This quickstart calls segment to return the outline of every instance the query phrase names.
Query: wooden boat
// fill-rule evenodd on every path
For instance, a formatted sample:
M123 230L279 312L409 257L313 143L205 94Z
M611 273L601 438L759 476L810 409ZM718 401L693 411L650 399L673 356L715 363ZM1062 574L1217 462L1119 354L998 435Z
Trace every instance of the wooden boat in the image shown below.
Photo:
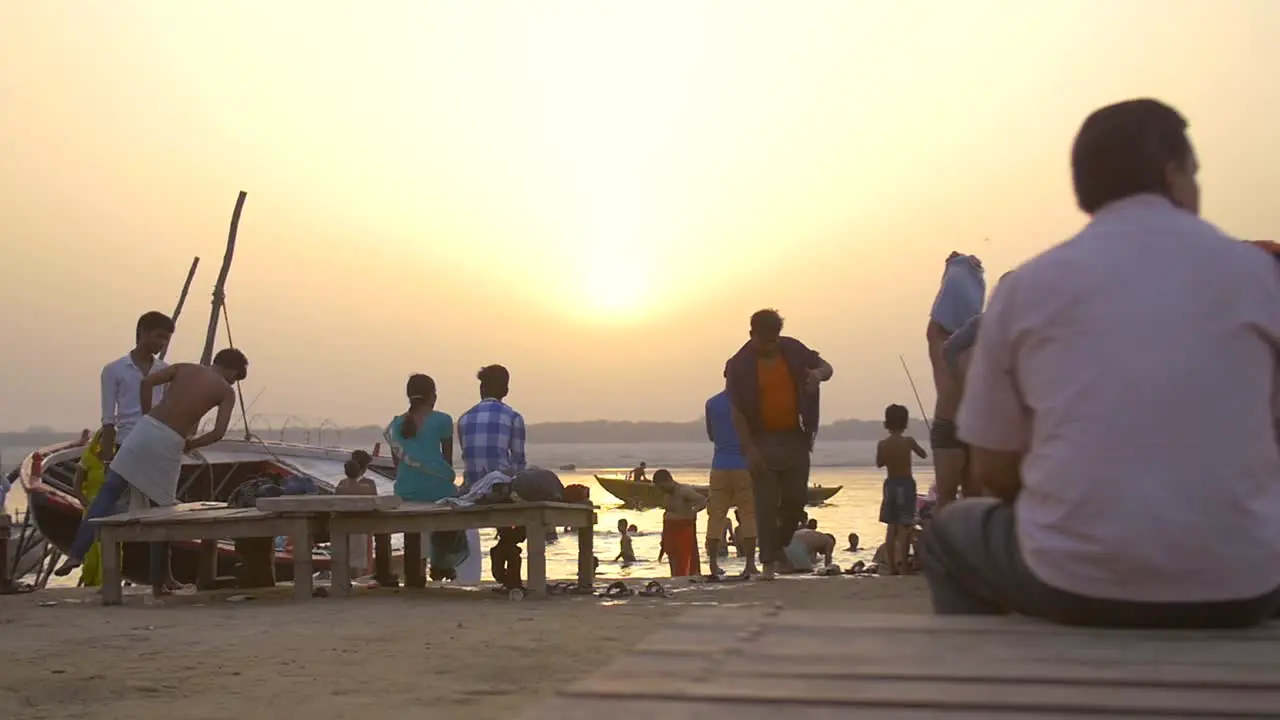
M223 440L184 458L176 497L179 502L212 501L226 502L241 485L267 477L303 476L311 479L321 493L331 493L344 476L344 464L351 454L346 450L252 440ZM77 441L41 448L24 459L18 477L28 499L28 514L46 540L62 552L67 552L78 529L84 509L72 490L76 467L85 446ZM193 584L199 575L198 542L173 543L172 566L176 580ZM149 583L148 554L144 545L125 544L123 568L125 577L138 583ZM366 476L374 480L379 494L394 494L394 470L390 457L375 457ZM219 544L218 576L234 576L238 560L231 541ZM292 554L288 550L276 552L275 570L278 581L292 580ZM328 570L328 557L317 552L313 561L316 570Z
M661 491L650 482L636 482L622 477L595 475L596 482L605 490L628 506L640 508L661 506L662 502ZM843 486L826 487L820 486L810 486L807 490L806 505L815 506L823 504L839 492ZM709 485L689 485L704 495L709 495Z

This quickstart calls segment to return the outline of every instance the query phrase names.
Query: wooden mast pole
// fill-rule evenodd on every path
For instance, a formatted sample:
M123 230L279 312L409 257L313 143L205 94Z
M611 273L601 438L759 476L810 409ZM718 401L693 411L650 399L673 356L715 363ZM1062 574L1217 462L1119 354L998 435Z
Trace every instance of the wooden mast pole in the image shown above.
M240 191L231 219L227 245L218 277L214 287L211 313L200 363L208 366L212 361L214 343L216 339L218 322L225 296L224 291L227 278L233 259L238 225L247 195L246 191Z
M175 326L183 308L191 285L199 264L200 259L197 255L193 260L179 296L174 312L171 319ZM168 346L166 346L159 355L158 359L163 361L167 353Z

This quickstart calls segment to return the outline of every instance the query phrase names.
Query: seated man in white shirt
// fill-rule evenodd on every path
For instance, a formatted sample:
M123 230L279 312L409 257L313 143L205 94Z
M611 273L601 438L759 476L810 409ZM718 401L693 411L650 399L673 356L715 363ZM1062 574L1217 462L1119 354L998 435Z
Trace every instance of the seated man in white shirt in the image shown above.
M1178 112L1150 99L1103 107L1084 122L1071 153L1078 206L1093 218L1078 235L1028 262L999 284L989 304L967 373L957 426L973 450L973 470L992 498L966 499L937 512L921 550L936 613L947 614L1020 613L1067 624L1103 626L1218 627L1253 625L1272 617L1280 606L1280 461L1275 432L1280 368L1280 264L1198 218L1197 160Z

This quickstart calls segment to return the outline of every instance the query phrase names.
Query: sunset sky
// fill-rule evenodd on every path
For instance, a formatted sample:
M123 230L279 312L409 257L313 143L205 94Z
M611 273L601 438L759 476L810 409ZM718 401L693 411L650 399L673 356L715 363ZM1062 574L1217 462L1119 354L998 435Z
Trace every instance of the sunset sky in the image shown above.
M227 295L233 337L252 362L244 391L261 423L279 426L285 417L350 424L383 422L404 409L404 380L411 371L434 375L444 411L457 415L477 399L476 368L503 362L514 374L511 401L531 422L586 419L691 420L720 386L723 361L744 341L751 312L776 306L789 332L821 351L837 370L824 392L824 418L876 417L890 401L914 404L898 356L902 353L931 405L923 330L946 254L953 249L980 254L990 279L1073 233L1084 222L1071 197L1067 150L1080 121L1097 106L1140 95L1163 99L1185 112L1201 159L1205 216L1242 238L1280 238L1280 0L1151 0L584 2L65 1L0 3L0 268L0 428L93 426L100 367L130 349L136 316L151 308L171 312L192 255L202 261L169 360L197 360L236 192L249 191Z

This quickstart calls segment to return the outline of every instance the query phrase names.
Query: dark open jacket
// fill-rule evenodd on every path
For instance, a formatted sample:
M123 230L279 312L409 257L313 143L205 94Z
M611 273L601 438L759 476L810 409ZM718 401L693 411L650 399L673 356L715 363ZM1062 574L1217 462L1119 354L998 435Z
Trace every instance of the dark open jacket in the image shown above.
M812 350L796 339L784 336L779 339L780 350L796 385L800 427L811 439L816 436L819 424L819 391L806 388L807 371L821 367L823 363L818 353ZM745 417L754 436L760 431L759 393L757 367L757 356L749 341L727 363L727 389L732 403Z

